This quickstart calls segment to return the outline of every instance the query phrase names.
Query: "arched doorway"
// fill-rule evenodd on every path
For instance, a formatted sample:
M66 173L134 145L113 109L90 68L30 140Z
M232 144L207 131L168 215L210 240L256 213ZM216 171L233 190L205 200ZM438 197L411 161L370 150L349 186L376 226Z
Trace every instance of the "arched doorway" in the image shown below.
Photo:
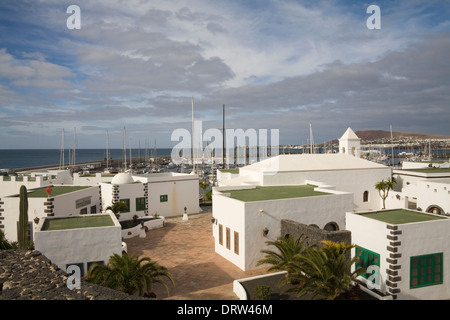
M440 215L444 213L444 210L440 207L436 205L432 205L427 208L426 212L429 213Z
M339 229L338 225L336 225L338 224L334 222L330 222L325 225L324 230L329 231L338 231Z

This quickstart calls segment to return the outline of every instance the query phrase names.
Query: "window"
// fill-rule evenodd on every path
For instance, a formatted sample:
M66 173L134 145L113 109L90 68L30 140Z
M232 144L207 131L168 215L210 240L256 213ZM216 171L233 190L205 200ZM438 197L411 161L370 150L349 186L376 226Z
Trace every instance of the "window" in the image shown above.
M376 266L380 267L380 256L379 254L358 246L356 246L355 251L355 256L359 256L359 260L355 263L355 268L367 268L372 265L376 265ZM367 273L361 275L362 277L367 278L371 275Z
M87 270L89 271L92 265L97 264L105 265L104 264L106 263L103 261L95 261L91 262L87 262Z
M231 243L230 234L230 229L228 228L226 228L226 248L229 249L230 249L230 241Z
M235 231L234 234L234 253L239 254L239 233Z
M77 209L82 207L87 206L90 204L91 204L91 197L89 196L87 197L86 197L76 200L76 207Z
M120 199L119 202L124 202L126 205L128 209L126 210L121 210L120 213L125 213L130 212L130 199Z
M160 195L160 202L167 202L168 200L168 195Z
M364 191L363 196L363 202L368 202L369 197L369 193L368 191Z
M136 198L136 211L144 211L146 208L146 198L144 197L140 197L142 198Z
M219 244L222 245L223 245L223 225L219 224Z
M416 288L440 284L444 283L443 282L443 253L436 253L434 254L415 256L410 258L410 288Z
M90 210L91 214L93 214L97 213L97 209L96 205L92 206L91 206Z
M88 214L87 213L87 208L84 208L80 210L80 215Z

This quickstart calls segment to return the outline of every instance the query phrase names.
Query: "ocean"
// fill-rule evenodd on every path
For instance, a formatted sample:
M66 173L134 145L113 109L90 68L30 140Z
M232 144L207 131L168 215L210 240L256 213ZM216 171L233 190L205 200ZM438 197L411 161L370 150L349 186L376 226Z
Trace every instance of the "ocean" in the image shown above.
M44 166L59 166L60 162L60 149L0 149L0 169L17 169ZM106 157L106 149L77 149L75 155L75 163L97 161L103 161ZM149 157L158 156L171 156L172 148L159 148L146 151ZM123 157L123 149L109 149L110 157L114 160L121 160ZM433 150L433 155L440 155L439 160L448 160L450 150L444 149L442 150ZM131 157L144 159L146 153L144 149L131 149ZM279 154L286 154L301 153L302 149L286 149L280 148ZM64 161L67 166L72 158L71 150L66 149L64 155ZM395 156L402 152L409 151L402 148L397 148L393 151ZM390 157L392 151L390 148L386 148L381 151ZM129 148L125 153L128 160L130 156ZM324 152L321 147L316 151L320 153ZM416 153L422 150L413 150ZM333 151L337 152L337 149Z
M59 166L60 162L60 150L56 149L0 149L0 169L16 169L52 165ZM100 161L106 158L106 149L77 149L75 152L75 163L95 161ZM172 149L168 148L168 149L161 148L156 150L147 151L148 156L170 156ZM111 159L122 159L123 155L123 149L110 149L109 151ZM141 149L131 149L131 157L134 158L145 157L145 150ZM64 155L64 161L67 166L72 156L72 150L66 149ZM130 150L127 150L126 156L128 160L130 155Z

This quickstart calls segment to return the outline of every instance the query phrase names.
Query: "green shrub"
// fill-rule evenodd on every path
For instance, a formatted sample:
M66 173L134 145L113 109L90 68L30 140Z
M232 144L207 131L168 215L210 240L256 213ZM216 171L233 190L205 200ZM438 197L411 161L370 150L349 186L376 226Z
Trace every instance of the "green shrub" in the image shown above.
M270 300L272 289L270 286L264 285L259 285L255 287L254 292L254 299L257 300Z

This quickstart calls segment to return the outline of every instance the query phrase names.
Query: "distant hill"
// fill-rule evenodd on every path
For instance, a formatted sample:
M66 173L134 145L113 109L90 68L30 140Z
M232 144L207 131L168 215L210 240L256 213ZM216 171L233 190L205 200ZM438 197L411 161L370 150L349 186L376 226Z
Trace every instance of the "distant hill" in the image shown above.
M376 130L368 130L364 131L358 131L354 133L362 140L371 141L383 139L390 139L391 135L390 131ZM393 138L402 138L425 139L450 139L450 136L446 135L439 135L422 133L402 132L394 132L393 130L392 134Z

